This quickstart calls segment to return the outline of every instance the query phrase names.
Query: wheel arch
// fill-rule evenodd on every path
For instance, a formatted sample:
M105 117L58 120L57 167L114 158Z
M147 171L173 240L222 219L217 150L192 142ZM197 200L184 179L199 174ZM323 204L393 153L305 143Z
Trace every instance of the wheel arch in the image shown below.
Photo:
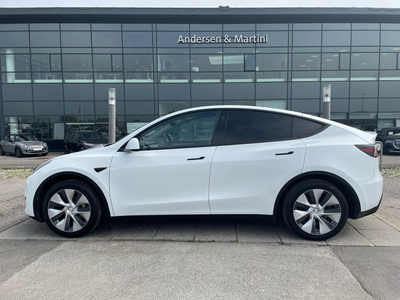
M293 178L285 184L279 193L275 202L274 211L274 215L275 219L282 218L282 206L286 195L290 189L301 181L308 179L321 179L329 182L337 187L344 195L347 201L349 210L349 218L356 219L359 215L361 211L361 208L358 196L354 190L348 182L342 178L334 174L328 172L318 171L314 171L301 174Z
M44 197L49 188L54 185L62 181L69 180L77 180L82 181L92 188L97 195L99 196L101 204L105 212L106 219L109 219L111 215L107 201L101 189L93 180L82 174L73 172L62 172L53 175L49 177L40 185L35 194L33 204L35 219L40 222L44 222L44 218L42 212L42 205Z

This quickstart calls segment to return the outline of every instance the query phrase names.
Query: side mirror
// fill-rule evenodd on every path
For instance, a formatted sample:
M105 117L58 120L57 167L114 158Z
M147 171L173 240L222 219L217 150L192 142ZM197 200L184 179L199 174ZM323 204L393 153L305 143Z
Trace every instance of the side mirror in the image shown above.
M128 143L125 148L125 151L138 151L140 150L140 146L139 141L137 138L132 138Z

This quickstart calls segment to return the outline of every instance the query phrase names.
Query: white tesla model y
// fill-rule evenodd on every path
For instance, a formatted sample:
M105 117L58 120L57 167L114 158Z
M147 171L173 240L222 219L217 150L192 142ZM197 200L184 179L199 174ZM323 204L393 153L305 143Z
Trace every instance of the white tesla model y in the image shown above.
M282 216L291 230L306 239L321 240L330 238L340 232L349 217L355 219L375 212L378 208L382 197L382 179L379 163L379 144L375 144L375 136L332 121L292 111L244 106L212 106L184 110L164 116L138 129L116 143L92 150L65 155L45 162L33 171L26 183L26 214L40 222L46 222L51 229L62 236L77 237L89 233L97 226L102 217L110 218L122 216L157 215L231 215L240 214L251 215Z

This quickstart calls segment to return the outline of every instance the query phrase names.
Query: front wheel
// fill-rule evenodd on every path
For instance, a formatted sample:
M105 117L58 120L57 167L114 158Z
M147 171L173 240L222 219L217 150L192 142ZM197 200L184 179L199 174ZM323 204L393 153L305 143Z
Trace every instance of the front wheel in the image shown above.
M293 232L306 239L313 240L323 240L331 238L340 232L346 223L348 216L348 205L342 192L335 186L328 182L323 180L314 179L303 181L291 188L284 200L283 209L283 215L286 223Z
M21 150L20 148L16 148L15 153L16 157L20 158L24 156L24 155Z
M43 212L44 218L48 226L56 233L62 236L72 238L83 236L96 228L100 221L102 215L102 211L100 201L96 193L89 186L82 182L74 180L66 180L56 184L49 189L44 198L43 205Z

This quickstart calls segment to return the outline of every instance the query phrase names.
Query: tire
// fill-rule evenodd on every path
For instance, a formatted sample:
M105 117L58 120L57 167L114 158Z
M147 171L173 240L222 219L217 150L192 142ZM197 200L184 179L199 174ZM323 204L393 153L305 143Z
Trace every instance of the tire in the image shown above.
M79 237L89 233L97 227L101 219L103 212L98 195L93 191L91 187L80 181L74 180L67 180L58 183L51 187L47 192L43 200L42 210L45 221L52 231L64 237L73 238Z
M0 146L0 155L2 156L6 155L5 154L4 150L2 146Z
M21 149L17 147L15 151L15 153L16 157L20 158L24 156L24 155L21 150Z
M84 146L80 146L79 151L84 151L85 150Z
M348 215L348 204L342 192L335 186L327 181L315 179L309 179L301 182L289 190L283 204L283 214L285 222L292 231L298 235L306 239L315 241L324 240L331 238L340 232L343 228L347 221Z
M67 154L70 152L68 148L67 144L64 144L63 149L64 149L64 153Z

